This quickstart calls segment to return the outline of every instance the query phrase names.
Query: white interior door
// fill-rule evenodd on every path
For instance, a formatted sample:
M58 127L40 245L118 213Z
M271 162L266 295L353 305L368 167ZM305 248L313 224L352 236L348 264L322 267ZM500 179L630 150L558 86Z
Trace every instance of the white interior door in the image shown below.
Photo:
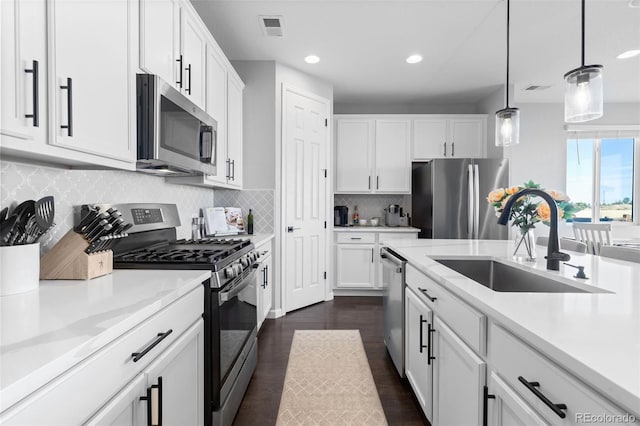
M285 298L284 307L287 312L325 300L325 281L323 275L326 267L327 221L326 207L327 189L326 173L328 153L327 124L329 105L328 100L320 100L314 97L301 94L285 88L283 95L283 148L284 152L283 165L284 182L283 183L285 243L284 250L284 276Z

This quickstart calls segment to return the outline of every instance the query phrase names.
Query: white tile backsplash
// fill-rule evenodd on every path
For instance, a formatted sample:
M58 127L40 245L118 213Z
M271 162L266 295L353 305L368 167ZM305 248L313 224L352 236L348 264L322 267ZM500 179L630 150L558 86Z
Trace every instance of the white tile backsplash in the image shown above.
M190 228L191 214L198 213L201 208L212 207L214 197L212 189L180 185L166 184L164 178L134 172L110 170L73 170L41 166L8 161L0 161L0 209L28 199L37 199L50 194L55 198L55 228L41 239L41 247L44 252L58 241L74 224L75 216L82 204L93 203L119 203L142 202L172 203L177 204L182 225L178 230L178 238L190 238Z
M274 232L275 190L246 190L242 191L230 190L215 190L214 206L219 207L237 207L241 208L246 224L246 218L250 208L254 216L254 233L266 233L270 234Z
M352 221L355 205L358 209L359 217L368 220L374 217L379 217L382 225L384 222L384 209L391 204L398 204L408 213L410 213L410 196L403 195L373 194L336 194L334 197L334 206L343 205L349 207L349 221Z

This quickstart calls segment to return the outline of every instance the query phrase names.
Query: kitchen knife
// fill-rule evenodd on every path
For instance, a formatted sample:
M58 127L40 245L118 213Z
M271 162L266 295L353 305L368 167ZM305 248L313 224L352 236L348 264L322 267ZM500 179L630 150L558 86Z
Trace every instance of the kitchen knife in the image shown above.
M91 233L104 221L104 225L108 223L106 219L109 217L109 214L105 212L100 212L97 216L93 221L82 230L82 232L84 235L85 239L88 239L88 235Z
M80 222L73 230L77 233L82 233L82 230L92 222L97 216L100 212L100 208L97 206L86 205L86 209L88 210L82 218Z

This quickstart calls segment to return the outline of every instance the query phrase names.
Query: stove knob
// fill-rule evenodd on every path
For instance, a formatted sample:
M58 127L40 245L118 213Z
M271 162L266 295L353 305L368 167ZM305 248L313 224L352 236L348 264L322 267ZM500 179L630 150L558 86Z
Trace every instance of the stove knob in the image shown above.
M224 269L224 273L226 278L233 278L237 276L237 273L233 265L230 266Z
M235 265L236 269L236 275L240 275L243 271L243 266L239 263L238 263Z

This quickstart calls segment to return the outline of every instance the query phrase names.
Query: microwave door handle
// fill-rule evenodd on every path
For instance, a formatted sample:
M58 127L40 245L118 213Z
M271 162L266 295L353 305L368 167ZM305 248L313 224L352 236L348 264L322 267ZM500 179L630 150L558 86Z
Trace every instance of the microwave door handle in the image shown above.
M200 158L201 162L210 163L212 162L212 155L214 142L213 137L213 130L211 126L201 126L200 145Z

